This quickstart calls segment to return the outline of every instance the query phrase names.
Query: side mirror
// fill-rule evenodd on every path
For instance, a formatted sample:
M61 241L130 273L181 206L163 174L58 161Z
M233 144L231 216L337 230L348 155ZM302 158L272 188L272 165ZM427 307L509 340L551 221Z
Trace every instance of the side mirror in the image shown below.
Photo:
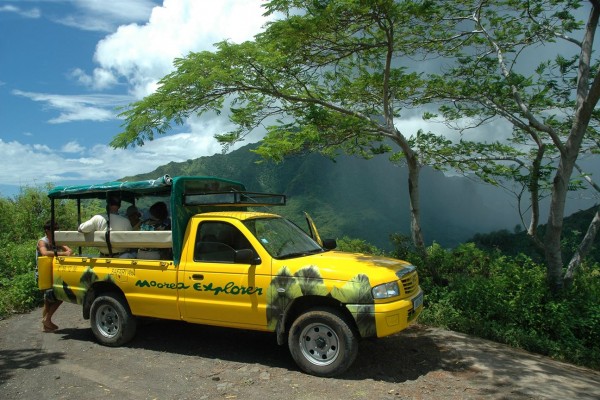
M254 250L250 249L235 250L235 255L234 262L238 264L245 264L258 265L262 263L261 258L255 254Z
M327 250L332 250L336 248L337 247L337 243L335 239L323 239L323 248Z

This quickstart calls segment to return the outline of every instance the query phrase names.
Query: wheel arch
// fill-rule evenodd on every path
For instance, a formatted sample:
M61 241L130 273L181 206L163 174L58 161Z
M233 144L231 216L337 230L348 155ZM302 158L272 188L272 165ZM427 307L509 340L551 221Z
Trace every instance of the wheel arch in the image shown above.
M353 331L357 338L361 338L356 321L346 306L338 300L328 296L303 296L293 300L288 306L285 311L283 317L279 322L277 328L277 344L282 345L287 344L288 333L293 323L297 317L310 310L318 308L329 308L340 312Z
M92 304L97 297L105 293L116 293L120 295L127 303L126 297L121 289L115 283L108 281L98 281L91 286L86 293L83 303L83 318L86 320L90 319L91 308Z

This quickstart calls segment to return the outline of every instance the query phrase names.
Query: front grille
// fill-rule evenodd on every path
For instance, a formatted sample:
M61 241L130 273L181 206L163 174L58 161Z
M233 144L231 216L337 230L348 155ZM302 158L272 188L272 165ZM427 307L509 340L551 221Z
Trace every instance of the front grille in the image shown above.
M419 287L418 276L419 275L415 272L402 278L400 281L402 285L403 290L406 295L411 295L417 292Z

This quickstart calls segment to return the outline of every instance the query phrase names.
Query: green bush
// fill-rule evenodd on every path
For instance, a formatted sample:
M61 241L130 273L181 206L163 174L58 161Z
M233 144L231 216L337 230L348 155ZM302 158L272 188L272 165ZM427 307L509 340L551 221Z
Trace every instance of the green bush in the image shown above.
M3 279L0 285L0 317L4 317L10 314L27 312L40 305L43 300L42 292L38 290L37 283L35 277L35 273L32 271L27 273L22 274L15 276L12 280Z
M16 276L35 270L35 255L37 240L30 240L25 243L20 243L20 244L9 242L0 246L0 277L11 279Z
M375 246L368 243L364 240L358 239L353 239L345 236L337 241L337 250L348 252L362 253L376 255L382 255L385 253Z
M434 246L430 249L431 259L435 261L446 282L447 286L435 286L424 279L426 308L421 317L421 322L446 328L492 340L562 360L594 368L600 369L600 279L597 266L581 270L572 286L559 297L553 297L547 286L545 268L525 256L508 257L495 252L481 250L469 243L450 251Z

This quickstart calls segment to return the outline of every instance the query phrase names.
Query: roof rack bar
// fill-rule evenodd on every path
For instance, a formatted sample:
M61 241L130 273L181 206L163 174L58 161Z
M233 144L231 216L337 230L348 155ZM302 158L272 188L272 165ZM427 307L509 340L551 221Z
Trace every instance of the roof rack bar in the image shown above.
M278 206L286 204L286 196L282 194L247 192L215 192L211 193L185 193L183 199L185 206L209 205L214 206Z

